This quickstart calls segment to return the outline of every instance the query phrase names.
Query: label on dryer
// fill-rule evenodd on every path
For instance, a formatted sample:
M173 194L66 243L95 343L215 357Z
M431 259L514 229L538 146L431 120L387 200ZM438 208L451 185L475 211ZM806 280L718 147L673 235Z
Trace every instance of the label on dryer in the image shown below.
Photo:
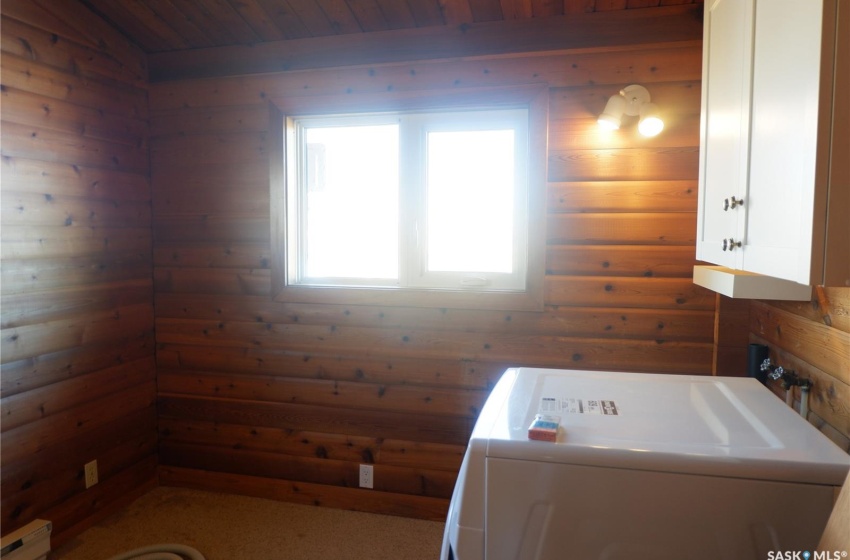
M618 410L615 402L611 400L601 400L602 413L606 415L619 415Z
M614 400L602 400L555 397L542 397L539 408L539 413L570 414L619 415L619 410Z

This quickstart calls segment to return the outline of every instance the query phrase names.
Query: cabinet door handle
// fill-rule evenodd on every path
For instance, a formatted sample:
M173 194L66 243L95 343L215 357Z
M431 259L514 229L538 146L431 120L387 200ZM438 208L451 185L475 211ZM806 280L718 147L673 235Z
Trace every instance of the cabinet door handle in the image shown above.
M727 250L732 251L736 248L742 247L742 241L736 241L732 238L727 239L723 239L723 243L722 250L727 252Z
M728 211L730 208L733 209L737 208L739 206L744 206L744 199L738 199L734 196L732 196L731 199L729 198L724 199L724 211Z

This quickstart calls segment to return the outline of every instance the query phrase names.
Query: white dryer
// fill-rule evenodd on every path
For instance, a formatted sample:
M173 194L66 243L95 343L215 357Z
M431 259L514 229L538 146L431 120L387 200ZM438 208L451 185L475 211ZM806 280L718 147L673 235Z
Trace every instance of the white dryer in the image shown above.
M518 368L507 370L493 390L475 425L450 504L441 560L742 560L765 559L779 551L812 551L824 529L836 495L850 468L850 457L754 379ZM539 413L561 417L556 442L528 440L528 428Z

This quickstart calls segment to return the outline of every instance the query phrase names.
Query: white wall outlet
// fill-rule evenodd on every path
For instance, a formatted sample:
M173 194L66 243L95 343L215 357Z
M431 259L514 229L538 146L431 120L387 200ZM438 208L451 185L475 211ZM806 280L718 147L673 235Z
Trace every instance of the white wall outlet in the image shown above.
M361 464L360 469L359 486L366 488L373 488L374 480L373 469L373 465L365 464Z
M97 460L92 461L84 465L85 479L85 486L87 489L94 485L98 483L98 477Z

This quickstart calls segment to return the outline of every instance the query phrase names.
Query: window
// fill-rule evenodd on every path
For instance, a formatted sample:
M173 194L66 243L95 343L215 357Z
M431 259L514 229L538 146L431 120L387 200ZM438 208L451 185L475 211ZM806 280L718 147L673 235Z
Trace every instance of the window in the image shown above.
M528 102L474 103L471 98L456 108L428 97L428 102L389 112L368 110L339 114L280 110L275 106L271 114L278 122L281 162L272 161L272 218L276 260L273 280L277 299L285 301L361 301L372 297L389 304L507 308L539 308L542 304L542 245L543 212L540 158L533 158L535 144L540 145L539 131L535 127L534 104Z

